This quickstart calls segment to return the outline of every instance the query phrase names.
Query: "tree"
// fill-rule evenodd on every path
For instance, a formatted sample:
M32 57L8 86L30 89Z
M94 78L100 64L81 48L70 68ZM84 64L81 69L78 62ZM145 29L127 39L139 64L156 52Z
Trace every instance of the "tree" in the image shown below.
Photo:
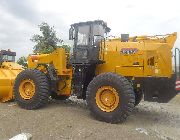
M61 46L56 46L59 48L64 48L67 53L71 53L70 52L71 47L70 46L66 44L62 44Z
M33 52L36 53L49 53L53 51L57 46L58 42L59 43L63 44L61 43L64 41L56 36L56 30L55 32L54 27L50 27L47 23L43 22L37 27L39 27L42 34L43 35L39 35L35 34L30 40L36 43L36 46L35 44Z
M23 57L20 57L17 61L18 64L23 66L23 67L25 70L28 66L26 57L22 56Z

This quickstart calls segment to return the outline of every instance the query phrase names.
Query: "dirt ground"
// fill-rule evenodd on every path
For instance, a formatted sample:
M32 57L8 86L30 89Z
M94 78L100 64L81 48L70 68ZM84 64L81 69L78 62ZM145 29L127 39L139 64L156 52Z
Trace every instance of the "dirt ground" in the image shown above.
M152 103L146 102L141 102L139 106L135 107L135 108L132 114L125 123L121 124L110 124L102 122L96 120L91 116L89 111L86 106L85 102L81 100L76 100L73 96L71 100L63 101L51 101L49 105L43 109L32 111L22 109L13 102L7 103L0 103L0 140L6 140L20 133L24 132L32 134L34 140L51 140L49 139L58 140L85 140L83 139L92 140L104 140L109 139L116 140L120 139L127 140L125 139L138 140L162 140L176 140L180 139L180 94L169 103L165 104Z

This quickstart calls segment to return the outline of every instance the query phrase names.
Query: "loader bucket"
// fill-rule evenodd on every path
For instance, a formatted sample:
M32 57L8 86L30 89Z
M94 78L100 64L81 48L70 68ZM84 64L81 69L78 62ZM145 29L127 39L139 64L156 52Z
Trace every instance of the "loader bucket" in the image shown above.
M3 63L0 67L0 102L4 102L12 100L14 98L13 95L13 87L16 76L24 69L19 65L14 62L3 62Z

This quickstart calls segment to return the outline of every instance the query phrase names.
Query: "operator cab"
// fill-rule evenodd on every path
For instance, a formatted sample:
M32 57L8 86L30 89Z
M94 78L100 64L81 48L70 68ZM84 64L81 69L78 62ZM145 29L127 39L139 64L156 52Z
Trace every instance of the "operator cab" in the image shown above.
M100 63L99 58L100 42L102 42L105 38L105 34L111 31L110 30L110 29L104 21L100 20L97 20L93 21L83 22L72 24L70 29L69 30L69 38L70 40L74 40L73 54L71 59L71 63L74 64L96 64Z
M71 57L70 58L70 64L72 64L74 70L73 79L73 93L77 95L77 98L84 99L86 98L86 93L87 87L89 83L93 78L95 74L96 65L104 63L103 62L103 61L99 59L99 55L100 47L105 46L105 37L106 33L110 32L110 28L108 28L106 23L104 21L100 20L97 20L93 21L83 22L72 24L70 29L69 30L69 39L74 41L73 53Z
M0 64L4 62L15 62L15 60L16 52L11 52L10 50L6 51L7 50L1 50L0 53Z

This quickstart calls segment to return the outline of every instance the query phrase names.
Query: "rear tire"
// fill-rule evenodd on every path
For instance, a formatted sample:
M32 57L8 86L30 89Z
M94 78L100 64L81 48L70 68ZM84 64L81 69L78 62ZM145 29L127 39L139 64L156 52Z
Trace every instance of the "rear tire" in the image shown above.
M38 70L32 69L29 69L22 71L17 77L15 81L14 88L15 101L17 102L19 106L25 109L31 110L40 108L46 106L48 102L50 94L49 89L49 83L47 78L45 74ZM25 86L27 85L22 85L23 81L26 81L24 80L28 81L28 80L32 82L34 84L35 90L32 97L28 96L26 96L26 92L24 88L24 94L20 87ZM21 95L25 94L24 95L24 96Z
M131 111L133 110L135 102L135 96L134 91L132 86L126 78L122 76L112 73L105 73L99 75L92 80L88 86L87 90L86 95L87 104L92 114L96 119L110 123L117 123L125 121L128 116L129 116ZM97 101L97 94L100 88L101 89L103 87L108 87L112 87L117 93L119 97L120 98L116 101L120 101L119 102L116 108L112 110L112 109L106 111L106 109L104 110L98 106ZM109 91L107 95L111 93Z

